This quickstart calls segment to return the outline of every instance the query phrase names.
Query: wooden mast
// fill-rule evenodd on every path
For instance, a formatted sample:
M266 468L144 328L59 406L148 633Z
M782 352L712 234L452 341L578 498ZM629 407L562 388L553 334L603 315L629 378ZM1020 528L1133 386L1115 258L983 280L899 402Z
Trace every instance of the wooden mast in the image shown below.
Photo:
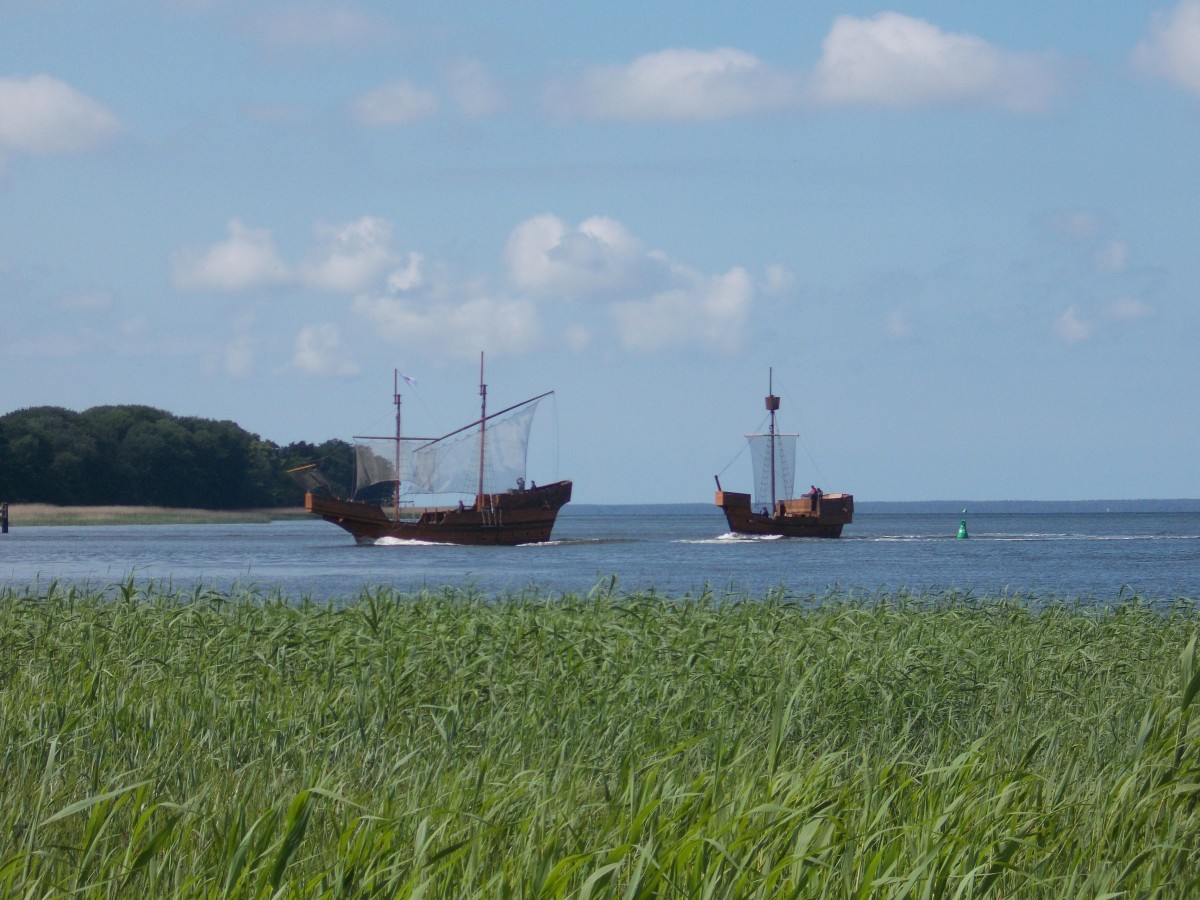
M479 449L478 506L482 510L484 488L485 441L486 415L486 385L484 381L484 354L481 350L480 359L480 385L481 407Z
M765 404L770 416L769 439L770 463L771 467L770 476L771 501L770 514L774 515L776 507L776 481L775 458L775 444L776 428L775 415L780 405L779 397L773 395L773 368L769 368L769 393L765 400Z
M401 397L398 387L398 369L394 369L394 402L396 409L395 444L395 470L394 509L393 521L399 521L399 516L401 471L400 473L401 451Z

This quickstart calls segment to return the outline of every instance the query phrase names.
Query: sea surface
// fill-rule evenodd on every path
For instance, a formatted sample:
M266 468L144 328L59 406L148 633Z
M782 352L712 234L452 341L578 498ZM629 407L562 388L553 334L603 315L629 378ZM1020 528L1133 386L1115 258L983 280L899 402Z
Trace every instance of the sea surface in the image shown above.
M1200 599L1200 512L1058 512L978 514L968 517L969 540L958 540L959 514L858 512L840 540L739 538L728 534L721 511L709 505L664 506L567 506L560 515L552 542L511 548L467 547L406 543L360 546L337 527L315 519L252 524L20 527L0 537L0 584L22 588L60 582L103 588L127 581L168 583L173 589L236 588L322 601L353 599L365 589L386 586L406 593L452 587L492 597L535 592L545 596L585 594L598 586L622 592L650 590L669 597L700 594L760 598L773 589L816 600L836 590L868 597L901 591L1014 597L1035 602L1052 598L1104 603L1135 595L1154 600Z

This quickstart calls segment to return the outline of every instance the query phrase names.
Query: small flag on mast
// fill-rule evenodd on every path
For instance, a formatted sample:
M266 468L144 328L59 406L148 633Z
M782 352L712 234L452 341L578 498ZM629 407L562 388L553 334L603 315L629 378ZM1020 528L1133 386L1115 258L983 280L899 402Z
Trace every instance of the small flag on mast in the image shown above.
M417 381L413 378L404 373L400 373L401 377L405 383L411 386L417 386Z

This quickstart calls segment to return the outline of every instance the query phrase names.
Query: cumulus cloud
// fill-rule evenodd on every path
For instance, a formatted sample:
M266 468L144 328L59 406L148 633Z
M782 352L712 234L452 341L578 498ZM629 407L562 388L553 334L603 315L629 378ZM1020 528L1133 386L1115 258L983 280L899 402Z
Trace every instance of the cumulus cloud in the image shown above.
M1154 315L1154 309L1148 304L1136 297L1121 297L1109 304L1102 310L1102 316L1109 321L1118 322L1125 322L1148 317Z
M1013 53L1002 50L973 35L944 32L929 22L888 11L868 19L839 15L823 43L823 51L812 80L812 99L829 104L857 104L890 108L916 108L946 105L995 105L1018 113L1044 109L1062 89L1061 64L1048 55Z
M573 299L603 298L635 291L644 292L666 285L669 280L669 265L663 254L650 251L616 220L600 216L592 217L573 228L554 215L546 214L534 217L517 226L510 235L506 253L511 276L516 285L537 294L547 294Z
M421 282L421 256L411 253L404 257L392 250L392 227L385 219L365 215L358 220L338 225L317 224L314 229L318 241L297 265L289 265L278 255L270 229L249 228L236 219L228 222L228 238L202 250L185 249L172 255L173 281L176 288L183 290L213 290L233 292L291 285L314 291L349 294L370 290L386 284L393 290L410 289Z
M317 231L323 243L310 252L305 261L300 265L298 273L301 283L312 289L334 292L353 293L364 290L380 280L386 270L398 263L391 247L391 226L384 219L368 216L341 226L318 226Z
M1072 345L1087 339L1092 335L1093 327L1082 319L1077 312L1074 306L1070 306L1057 319L1054 326L1056 334L1065 342Z
M558 114L605 120L660 120L690 122L726 119L790 105L799 99L799 80L795 75L774 70L749 53L730 48L704 49L667 49L640 57L627 65L599 67L588 70L574 83L554 85L547 93L547 104Z
M1128 242L1113 239L1107 242L1097 249L1094 254L1094 258L1097 268L1103 272L1114 273L1120 272L1127 267L1130 253Z
M1152 317L1155 313L1154 308L1139 298L1131 296L1124 296L1105 304L1092 314L1088 315L1078 311L1075 306L1069 307L1055 322L1054 329L1060 339L1069 344L1075 344L1090 339L1099 332L1110 331L1121 326L1128 326L1134 321Z
M119 120L108 108L58 79L42 74L26 79L0 78L0 148L32 155L69 154L93 149L113 137L119 129Z
M753 281L743 268L735 268L723 275L707 276L691 275L683 285L657 294L646 301L626 301L613 304L611 308L622 344L629 349L647 352L695 343L717 350L736 350L754 294Z
M405 80L398 80L382 86L360 96L352 103L351 110L354 119L364 125L380 127L398 126L413 123L430 117L437 112L438 100L436 95Z
M297 335L291 365L298 370L307 374L322 376L340 376L356 374L359 370L358 366L346 353L342 345L339 328L331 324L321 324L304 326Z
M887 318L885 328L888 335L896 341L909 341L915 334L915 330L908 317L901 311L896 310L890 313Z
M445 74L451 95L458 107L467 115L473 117L481 117L498 111L504 107L505 99L491 72L478 60L462 60L448 69Z
M605 305L624 347L641 351L695 343L723 349L738 343L757 287L745 270L737 267L722 275L706 275L647 247L614 218L594 216L573 227L556 216L547 214L533 217L514 228L506 252L512 281L533 296ZM780 266L767 269L766 284L782 290L791 276ZM580 349L590 338L589 332L569 332L570 345Z
M502 298L484 295L457 302L443 298L417 299L386 296L361 296L354 301L353 310L371 325L380 336L400 346L426 349L432 346L461 357L472 358L482 349L490 353L522 353L533 349L541 337L541 328L535 306L530 300Z
M277 286L286 282L290 277L289 270L276 251L270 229L250 229L235 218L227 224L228 238L202 251L187 249L176 252L172 257L173 285L180 290L212 290L231 292Z
M423 268L424 257L421 253L410 252L403 266L390 273L387 279L387 289L393 293L400 293L414 290L422 286L424 282Z
M391 30L384 21L347 6L315 6L280 7L263 12L252 19L251 26L267 43L284 47L356 46L375 40Z
M761 282L761 289L764 294L771 295L785 294L795 286L795 275L784 266L777 264L772 264L765 268L764 277Z
M1133 63L1148 74L1164 78L1187 91L1200 97L1200 0L1184 0L1168 13L1155 15L1148 36L1134 49Z
M224 374L234 378L245 378L252 374L255 361L258 342L252 333L257 318L252 311L244 311L232 321L232 335L218 353L209 354L205 361L206 374Z

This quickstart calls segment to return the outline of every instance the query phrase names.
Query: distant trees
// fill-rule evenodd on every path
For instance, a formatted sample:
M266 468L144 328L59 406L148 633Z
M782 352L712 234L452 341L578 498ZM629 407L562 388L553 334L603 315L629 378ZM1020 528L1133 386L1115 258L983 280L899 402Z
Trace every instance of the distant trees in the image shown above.
M315 446L301 441L282 448L227 421L177 416L148 406L98 406L80 413L58 407L31 407L0 416L0 498L12 502L41 502L65 505L153 505L218 509L258 508L297 505L304 493L287 474L287 469L320 460L322 473L336 494L349 495L353 480L353 446L334 439Z

